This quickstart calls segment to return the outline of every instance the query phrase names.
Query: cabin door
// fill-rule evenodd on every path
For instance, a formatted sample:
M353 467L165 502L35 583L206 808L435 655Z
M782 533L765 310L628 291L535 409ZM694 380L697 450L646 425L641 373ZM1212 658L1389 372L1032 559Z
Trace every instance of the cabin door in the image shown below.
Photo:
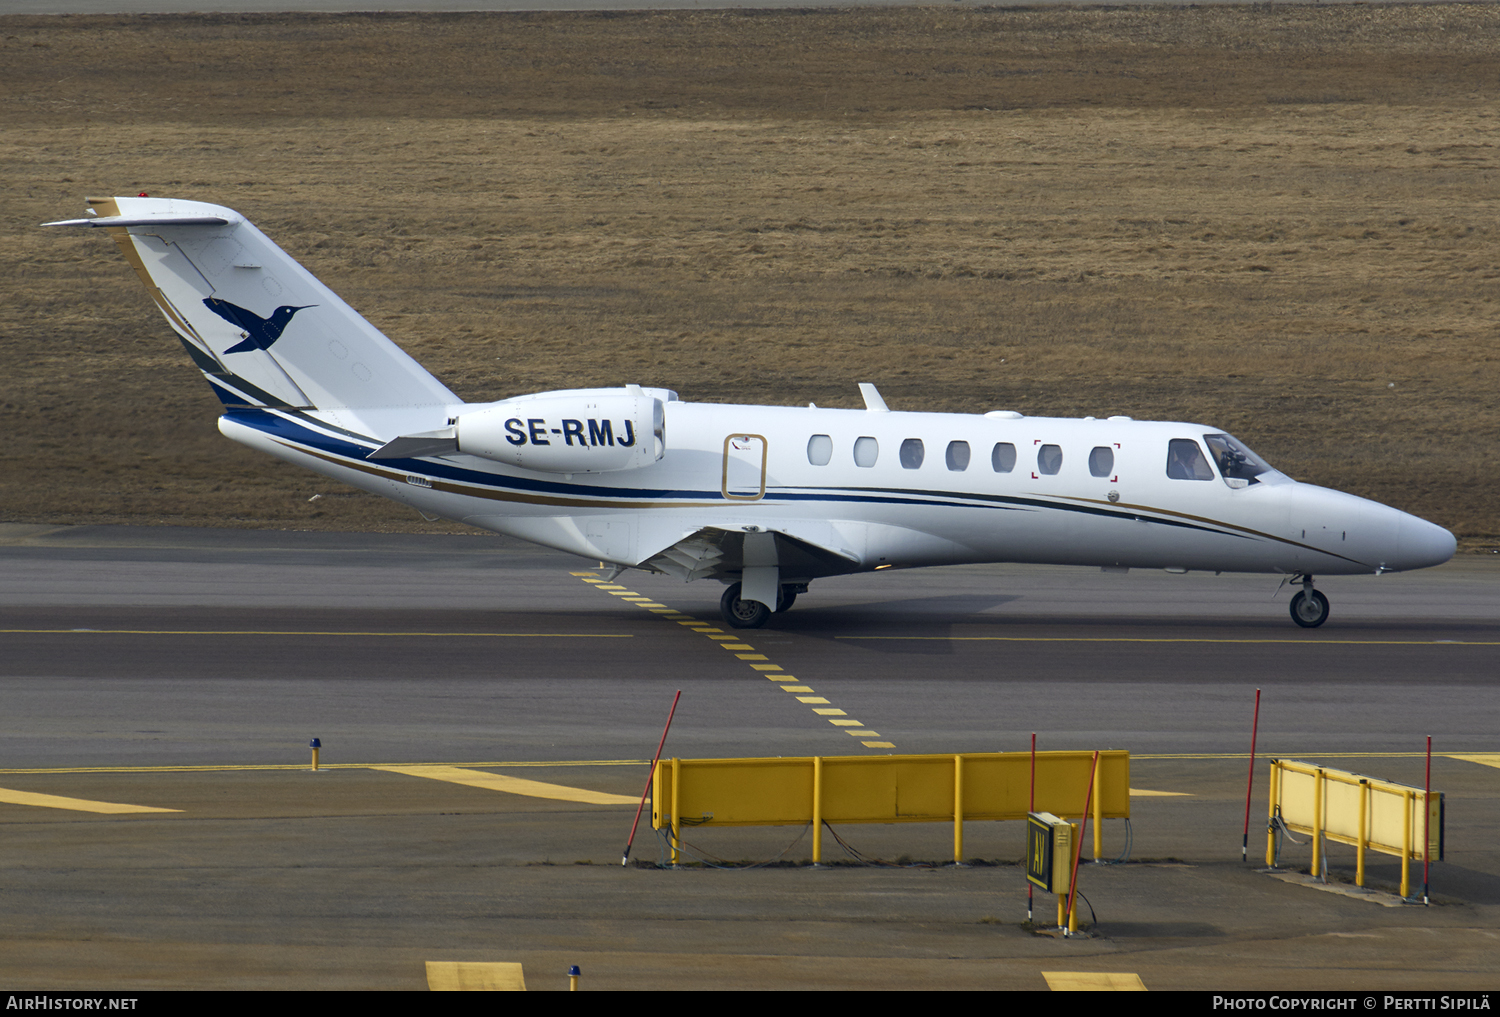
M721 492L727 500L747 502L760 500L764 496L766 484L767 444L764 436L749 434L731 434L724 439Z

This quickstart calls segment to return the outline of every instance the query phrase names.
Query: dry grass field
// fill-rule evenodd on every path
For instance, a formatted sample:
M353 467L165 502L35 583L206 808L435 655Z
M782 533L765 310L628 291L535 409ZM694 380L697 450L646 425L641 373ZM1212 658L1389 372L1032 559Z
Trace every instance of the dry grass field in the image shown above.
M970 9L935 8L757 12L0 18L0 431L0 520L435 530L406 511L256 455L217 435L217 404L108 240L35 225L81 213L83 195L146 192L226 203L247 215L465 398L478 401L544 388L636 382L674 387L687 399L859 406L855 382L876 381L893 407L1195 420L1229 429L1291 475L1389 502L1454 528L1471 548L1495 546L1500 530L1500 267L1495 260L1500 7L1488 5Z

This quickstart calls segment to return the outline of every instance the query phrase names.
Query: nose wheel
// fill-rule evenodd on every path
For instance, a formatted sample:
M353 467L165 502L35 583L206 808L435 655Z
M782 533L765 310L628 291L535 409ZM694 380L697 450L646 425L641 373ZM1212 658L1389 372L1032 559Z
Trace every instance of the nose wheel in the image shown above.
M1320 626L1327 620L1330 608L1328 599L1320 592L1314 589L1312 577L1308 576L1302 579L1303 589L1294 595L1290 604L1290 613L1293 621L1299 626L1305 628L1315 628Z

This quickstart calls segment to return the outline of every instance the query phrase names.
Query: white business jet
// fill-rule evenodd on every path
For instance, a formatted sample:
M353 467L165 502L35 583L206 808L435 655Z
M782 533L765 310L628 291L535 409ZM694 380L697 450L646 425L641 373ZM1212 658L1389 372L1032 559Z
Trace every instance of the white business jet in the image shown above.
M214 204L142 197L90 198L87 217L53 224L108 230L224 406L219 430L237 441L341 481L443 517L614 565L726 585L720 608L731 627L758 628L820 578L890 568L994 562L1280 574L1300 589L1291 600L1291 617L1303 628L1322 625L1330 609L1313 576L1408 570L1442 564L1455 553L1454 535L1437 525L1368 500L1291 480L1220 429L1194 423L1033 417L1002 410L980 415L889 411L873 384L861 384L865 410L689 403L667 389L633 386L543 392L489 403L466 404L235 211Z

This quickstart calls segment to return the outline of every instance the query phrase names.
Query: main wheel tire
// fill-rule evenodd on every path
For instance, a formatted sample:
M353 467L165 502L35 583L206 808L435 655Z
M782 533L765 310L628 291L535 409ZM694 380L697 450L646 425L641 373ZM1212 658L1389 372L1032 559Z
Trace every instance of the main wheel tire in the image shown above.
M741 584L735 583L726 589L721 599L721 614L727 624L732 628L745 629L764 627L772 612L767 606L757 601L740 599Z
M775 613L783 613L791 609L797 597L797 593L788 586L781 586Z
M1290 606L1290 613L1293 620L1298 626L1305 628L1315 628L1320 626L1327 620L1330 608L1327 598L1318 590L1302 590L1293 596Z

